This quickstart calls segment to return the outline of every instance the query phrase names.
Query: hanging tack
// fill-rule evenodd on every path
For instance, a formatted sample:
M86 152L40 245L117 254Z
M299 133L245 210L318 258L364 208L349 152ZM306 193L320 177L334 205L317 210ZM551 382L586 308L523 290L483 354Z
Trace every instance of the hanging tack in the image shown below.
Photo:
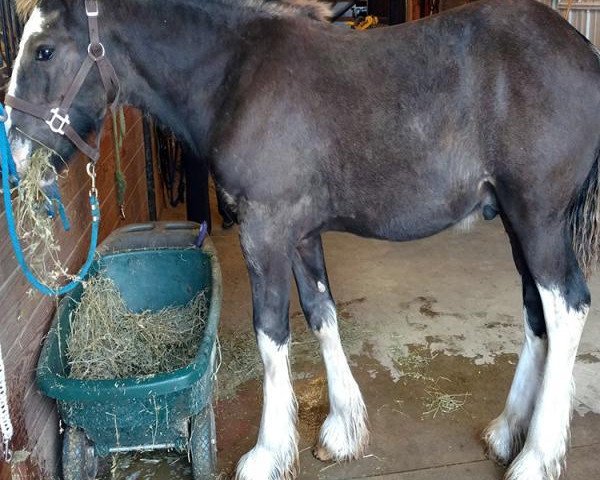
M113 126L114 154L115 160L115 176L117 203L119 207L121 221L126 219L125 210L125 202L127 183L122 167L122 149L126 132L126 122L123 107L112 116Z
M0 347L0 428L2 435L3 445L4 461L8 463L12 460L11 442L13 434L13 428L10 416L8 400L8 394L6 382L5 369L2 353L1 344Z

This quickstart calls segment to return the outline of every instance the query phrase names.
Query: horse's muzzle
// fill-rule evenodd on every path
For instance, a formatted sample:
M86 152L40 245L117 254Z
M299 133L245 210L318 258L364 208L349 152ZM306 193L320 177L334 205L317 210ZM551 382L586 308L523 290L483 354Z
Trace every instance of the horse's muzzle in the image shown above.
M26 138L15 132L10 132L9 137L11 151L19 174L22 175L26 169L32 153L32 144L31 140Z

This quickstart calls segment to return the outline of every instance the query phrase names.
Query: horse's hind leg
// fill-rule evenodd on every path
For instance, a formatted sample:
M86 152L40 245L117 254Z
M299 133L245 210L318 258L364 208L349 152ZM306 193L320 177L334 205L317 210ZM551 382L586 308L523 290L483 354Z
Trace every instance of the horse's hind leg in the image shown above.
M290 334L288 318L292 244L285 231L276 226L281 219L272 218L269 211L262 214L247 214L241 226L241 243L250 276L252 290L254 326L258 345L264 367L263 398L263 410L257 442L254 448L240 459L235 478L239 480L287 480L295 477L297 462L296 402L290 376L288 355Z
M573 370L578 346L589 308L590 296L584 276L579 266L571 245L571 236L564 221L552 221L545 216L546 224L516 230L531 275L537 285L543 308L548 341L548 350L542 379L525 443L521 452L513 462L506 475L506 480L555 480L559 478L568 444L572 398Z
M526 264L520 244L507 221L503 219L511 242L514 260L523 282L523 294L525 338L524 343L512 385L502 414L490 423L484 434L488 455L494 460L503 465L508 465L520 452L525 440L541 383L547 354L547 335L542 303L537 287Z
M321 240L318 235L302 242L298 247L293 260L293 269L303 310L310 327L319 340L327 372L330 410L321 430L319 441L314 451L316 457L322 460L330 460L343 461L358 458L363 452L368 442L368 433L366 409L358 386L352 374L342 347L338 330L336 310L329 286L324 260Z

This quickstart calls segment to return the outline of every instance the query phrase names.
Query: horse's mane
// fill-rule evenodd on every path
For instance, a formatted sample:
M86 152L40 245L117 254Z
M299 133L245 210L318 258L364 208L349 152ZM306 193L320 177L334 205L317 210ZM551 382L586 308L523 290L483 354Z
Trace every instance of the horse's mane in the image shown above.
M324 21L331 17L331 10L329 5L318 0L213 0L213 1L235 5L242 7L247 7L275 15L292 15L305 16L315 20ZM35 7L39 4L40 0L16 0L16 9L19 16L23 19L27 19Z
M315 20L324 21L328 20L332 15L330 5L317 0L239 0L240 3L257 4L257 8L272 9L276 9L274 13L293 14L308 17Z
M24 20L29 17L32 12L37 5L40 0L15 0L16 9L17 13L22 20Z

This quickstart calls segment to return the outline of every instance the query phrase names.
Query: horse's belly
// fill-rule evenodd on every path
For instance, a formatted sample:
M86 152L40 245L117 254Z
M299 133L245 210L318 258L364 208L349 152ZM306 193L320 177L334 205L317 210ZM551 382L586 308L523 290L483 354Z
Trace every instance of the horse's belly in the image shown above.
M353 205L354 208L335 218L333 229L352 233L365 237L396 241L408 241L431 236L459 223L471 215L486 216L492 219L498 212L493 193L489 188L475 185L471 191L459 193L454 192L446 196L433 195L410 199L390 199L388 203L370 202L366 199L358 204Z
M438 218L422 217L405 218L405 216L391 216L382 218L377 221L368 220L357 218L338 218L335 223L332 229L334 230L352 233L363 237L394 241L408 241L428 237L440 232L461 220L453 221L442 217Z

